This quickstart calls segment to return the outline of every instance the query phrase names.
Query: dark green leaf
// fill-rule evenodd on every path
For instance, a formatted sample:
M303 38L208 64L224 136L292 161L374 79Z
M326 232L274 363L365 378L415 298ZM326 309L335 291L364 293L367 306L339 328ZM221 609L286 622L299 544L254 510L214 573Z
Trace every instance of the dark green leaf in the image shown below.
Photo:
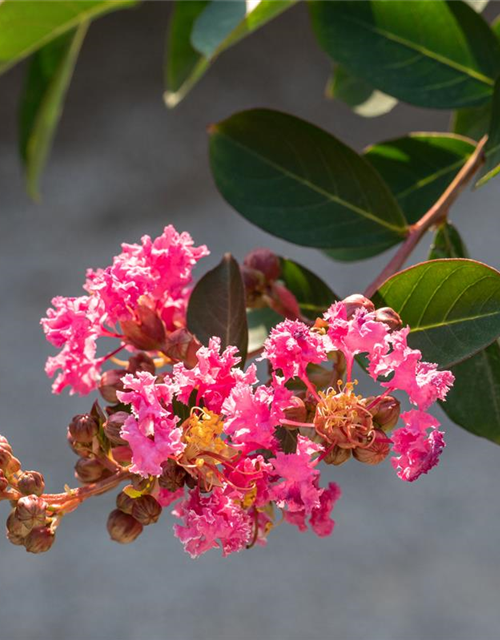
M5 0L0 6L0 73L5 71L24 58L56 38L84 23L88 22L106 13L136 4L136 0L117 0L76 2L72 1L52 1L45 2L31 1Z
M338 298L324 282L319 277L309 270L301 265L289 259L281 258L281 278L284 282L287 288L293 293L296 298L302 313L307 317L313 320L324 313Z
M406 137L400 138L373 145L366 150L365 155L386 182L398 201L410 225L417 222L421 217L437 200L456 176L475 148L473 141L453 134L413 133Z
M26 77L25 85L20 107L20 153L25 166L28 191L32 198L37 199L39 194L38 183L50 150L57 124L61 114L66 93L80 49L88 27L88 23L82 23L77 29L54 40L37 51L31 60Z
M188 307L187 318L188 329L206 346L210 338L214 336L220 337L222 348L232 345L238 347L244 365L246 357L248 342L248 332L245 303L245 293L238 263L230 254L226 254L217 267L207 273L198 281L191 294Z
M261 0L250 5L242 0L236 0L232 2L222 2L215 0L208 2L187 2L183 0L176 3L169 32L170 34L167 46L167 64L165 102L168 107L175 107L187 94L206 72L217 57L227 49L240 41L292 6L298 0Z
M446 222L437 229L429 255L428 260L444 259L449 258L467 258L469 257L465 246L456 228L450 222Z
M487 265L470 260L451 259L426 262L409 268L393 276L382 285L374 297L376 306L390 306L400 314L404 324L410 325L409 345L421 350L426 360L447 367L466 359L490 344L500 335L500 273Z
M488 134L488 140L484 149L485 159L485 163L479 173L475 186L479 187L483 185L500 172L500 79L496 82L492 105L492 111Z
M401 100L420 106L432 108L457 108L482 104L490 99L495 79L500 69L500 46L488 25L481 16L463 2L454 2L418 0L414 1L398 0L387 2L363 0L359 1L309 2L314 29L321 44L330 56L354 75L368 82L378 89Z
M351 108L353 112L363 117L377 117L385 114L389 112L396 106L398 101L394 98L375 89L368 83L355 77L351 74L342 66L337 66L332 77L327 86L326 91L327 97L340 100L345 103Z
M393 196L371 165L345 145L324 131L302 120L280 112L262 109L242 112L218 124L211 127L210 152L211 165L217 186L228 202L247 219L270 233L300 245L344 251L347 255L353 250L364 257L378 253L402 240L407 233L404 218Z

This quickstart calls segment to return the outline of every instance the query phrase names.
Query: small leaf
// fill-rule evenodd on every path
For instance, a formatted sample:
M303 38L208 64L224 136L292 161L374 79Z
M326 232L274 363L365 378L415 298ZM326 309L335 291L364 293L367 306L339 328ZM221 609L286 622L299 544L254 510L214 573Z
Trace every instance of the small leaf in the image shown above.
M313 26L320 43L334 61L346 67L348 71L381 91L409 103L430 108L457 108L477 105L487 102L493 91L494 80L500 69L500 46L490 28L483 18L463 2L440 2L396 0L387 2L361 0L356 2L348 1L318 1L309 3Z
M238 0L231 2L221 2L217 0L206 2L180 0L176 2L171 21L167 46L166 87L164 99L167 106L173 108L183 99L207 71L219 55L291 7L298 0L257 0L253 2Z
M74 2L64 1L51 2L6 0L0 4L0 32L2 36L0 40L0 73L4 72L23 59L58 37L69 31L106 13L132 6L137 3L137 0L118 0Z
M89 24L83 22L77 29L54 40L37 51L32 58L27 73L20 109L20 151L25 167L28 192L33 199L38 199L39 195L38 183L49 153L59 118L61 114L65 97L79 52Z
M189 329L204 345L208 345L209 339L214 336L220 337L222 349L231 345L238 347L244 365L246 357L248 342L248 331L245 304L245 292L238 264L231 254L226 254L219 265L204 275L195 286L190 296L187 314L187 324Z
M309 270L301 265L289 259L281 258L281 278L287 287L294 295L299 305L301 312L307 317L313 320L322 315L338 298L324 282L319 277Z
M403 216L395 200L382 180L370 164L341 142L324 131L304 121L289 115L271 110L259 109L239 113L210 128L210 156L212 171L218 188L227 201L249 221L272 234L300 245L332 249L342 252L348 257L351 251L366 257L378 253L399 242L406 236L407 230Z
M412 133L407 136L373 145L365 151L365 157L375 168L386 182L397 200L409 224L416 223L436 201L456 176L475 148L474 141L453 134L427 133Z
M410 325L409 344L414 348L420 349L425 359L446 368L473 355L493 342L500 334L500 273L487 265L470 260L453 259L425 262L411 267L388 279L374 296L376 306L389 306L399 313L405 325Z
M354 113L363 117L377 117L388 113L397 105L398 101L393 97L383 93L375 89L368 83L355 77L351 74L343 67L339 65L335 70L332 78L327 85L326 93L327 97L340 100L348 105Z
M484 148L485 162L478 175L475 187L479 187L483 185L500 172L500 79L496 82L492 105L491 119L489 127L488 140Z
M432 260L450 258L467 258L469 257L465 246L456 228L449 222L445 222L437 230L429 253L428 260Z

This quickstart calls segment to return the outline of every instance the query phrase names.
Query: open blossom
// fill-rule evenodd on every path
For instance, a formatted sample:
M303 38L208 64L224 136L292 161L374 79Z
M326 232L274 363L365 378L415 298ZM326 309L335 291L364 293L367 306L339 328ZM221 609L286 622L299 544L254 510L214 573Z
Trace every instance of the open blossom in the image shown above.
M50 377L58 374L53 386L54 393L59 393L67 386L71 393L86 394L96 388L102 365L113 353L100 357L97 352L97 340L102 337L118 338L121 342L116 351L126 346L150 349L137 344L138 336L144 341L144 332L154 333L146 343L157 344L158 338L185 326L186 311L192 278L191 272L197 261L209 253L205 246L195 247L191 236L185 232L180 234L171 226L167 226L159 237L153 240L148 236L144 236L140 244L122 244L122 251L108 268L88 271L85 288L89 295L76 298L56 297L41 322L48 340L61 350L59 354L48 359L46 371Z
M309 523L314 533L319 537L325 537L330 536L334 528L335 522L331 517L331 513L336 502L341 496L341 491L339 486L335 483L329 483L325 489L320 490L319 504L308 513L305 508L294 511L286 511L284 517L287 522L296 526L303 532L307 530L307 519L310 515Z

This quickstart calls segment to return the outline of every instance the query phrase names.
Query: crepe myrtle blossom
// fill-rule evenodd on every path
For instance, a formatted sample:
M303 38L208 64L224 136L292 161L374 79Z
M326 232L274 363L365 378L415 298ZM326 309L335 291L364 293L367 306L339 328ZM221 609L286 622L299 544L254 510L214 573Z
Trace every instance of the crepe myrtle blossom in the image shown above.
M87 394L96 388L103 364L124 348L136 348L155 353L161 352L163 358L171 356L181 342L192 278L191 271L198 261L209 253L204 245L195 247L191 236L185 232L179 234L172 226L167 226L161 235L153 240L147 235L142 237L140 244L122 244L122 251L106 269L88 270L84 288L89 294L75 298L56 297L41 322L47 338L51 344L60 349L59 354L48 358L46 372L51 377L56 375L52 392L59 393L68 386L71 393ZM119 339L120 345L105 356L97 356L97 340L105 337Z
M186 308L192 282L191 270L208 252L205 246L195 247L190 236L167 226L159 238L143 237L140 244L124 245L109 267L87 272L86 295L74 298L56 297L42 322L48 340L61 351L47 361L47 373L55 377L53 392L88 393L97 387L107 404L103 409L96 400L90 413L74 416L68 428L68 442L78 457L74 475L85 486L58 494L45 494L43 477L35 471L23 471L8 442L0 436L0 497L15 505L6 524L9 541L35 553L49 549L62 518L87 498L129 482L118 495L107 525L111 539L128 544L159 519L163 509L170 509L176 520L174 532L193 559L217 547L224 556L266 543L281 522L325 538L336 526L331 514L342 493L338 485L321 478L326 465L338 466L352 459L367 465L379 464L393 452L391 463L399 478L411 483L437 465L445 444L438 422L428 411L434 402L445 399L454 375L422 360L422 354L408 345L409 330L391 308L376 309L366 297L357 294L335 303L315 323L302 316L294 296L280 281L281 261L264 249L245 262L243 276L253 287L246 303L270 306L285 318L270 330L258 357L265 377L259 381L255 362L244 368L237 346L225 346L216 335L203 346L186 328ZM381 386L377 395L363 396L352 374L356 356L364 355L369 375ZM96 350L100 338L113 338L120 342L108 353L101 356ZM403 392L412 408L402 413L396 392ZM108 360L122 368L105 369Z

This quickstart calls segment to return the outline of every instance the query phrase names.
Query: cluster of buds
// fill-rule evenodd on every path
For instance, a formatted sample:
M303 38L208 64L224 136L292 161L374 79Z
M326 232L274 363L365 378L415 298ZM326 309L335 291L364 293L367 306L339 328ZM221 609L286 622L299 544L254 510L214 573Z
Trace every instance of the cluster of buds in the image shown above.
M165 507L174 505L175 533L193 558L217 546L225 555L265 543L278 522L283 520L304 531L309 528L321 537L330 535L335 524L330 516L341 491L335 482L321 487L321 463L338 466L351 458L367 465L379 464L389 456L399 478L412 482L435 466L445 445L439 423L426 411L436 400L443 400L453 381L452 374L422 360L421 353L407 345L408 328L391 308L376 309L371 301L358 294L335 303L315 323L302 317L297 301L280 280L282 263L270 250L256 250L246 257L242 270L248 307L268 306L286 318L272 328L260 351L269 375L264 384L258 382L255 362L244 368L235 346L221 347L221 340L215 336L203 347L185 326L192 267L208 250L194 247L191 238L168 227L158 239L142 238L142 245L126 245L108 269L89 272L86 287L90 295L79 298L56 298L43 323L48 339L62 351L47 362L49 376L60 370L53 388L58 393L64 387L81 394L97 389L107 404L94 403L89 413L75 416L68 427L68 443L76 455L75 476L82 486L57 494L45 494L42 475L23 471L6 440L0 438L0 496L14 506L7 523L8 539L34 553L49 549L61 519L91 496L102 494L126 482L106 523L111 540L124 544L134 541L148 525L156 523ZM379 395L362 396L352 368L360 355L369 376L383 387ZM96 358L95 341L104 336L120 340L120 346L103 358ZM403 413L396 392L403 392L413 407ZM116 353L127 350L128 360L117 360ZM113 362L118 368L104 369L106 362Z

